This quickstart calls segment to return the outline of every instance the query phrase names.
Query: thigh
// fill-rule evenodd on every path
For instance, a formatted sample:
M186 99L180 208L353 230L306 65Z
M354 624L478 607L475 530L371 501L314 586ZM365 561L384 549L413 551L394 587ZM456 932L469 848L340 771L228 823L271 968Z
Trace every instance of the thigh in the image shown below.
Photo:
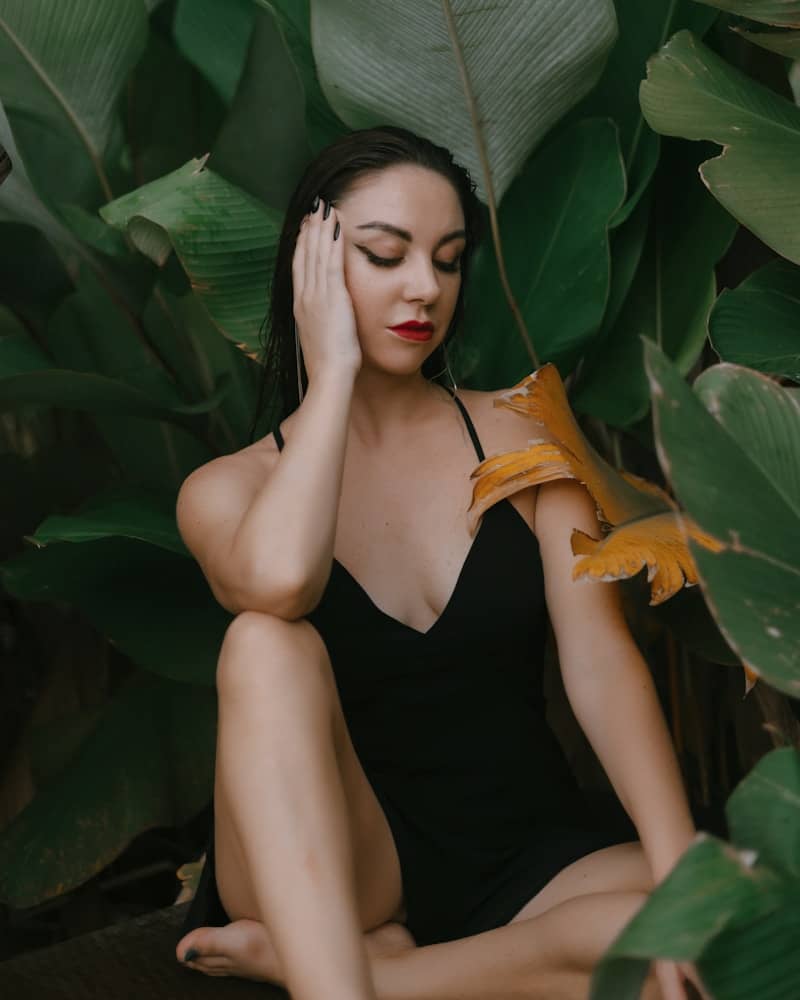
M225 726L236 725L232 711L264 711L264 741L253 747L253 753L269 753L268 704L278 701L276 690L292 685L292 704L309 705L308 711L324 712L331 725L316 752L331 754L342 782L352 848L357 903L365 932L404 915L401 870L392 831L382 808L356 754L345 719L327 650L316 630L305 620L289 622L256 612L246 612L236 618L226 634L220 656L220 666L225 658L226 679L218 684L221 717L224 697ZM218 765L214 792L216 867L219 885L224 885L225 906L230 919L260 919L250 883L246 861L231 818L231 802ZM267 786L252 793L269 796ZM232 631L241 618L239 630Z
M599 893L620 892L649 893L653 886L650 870L639 841L633 841L603 848L580 858L562 870L539 891L510 922L515 922L540 915L552 907L578 896Z

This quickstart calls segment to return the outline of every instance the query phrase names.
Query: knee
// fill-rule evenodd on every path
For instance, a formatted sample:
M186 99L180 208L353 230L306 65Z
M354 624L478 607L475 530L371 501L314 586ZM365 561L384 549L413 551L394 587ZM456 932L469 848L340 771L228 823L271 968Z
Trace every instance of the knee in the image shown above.
M326 649L318 632L306 620L288 621L262 612L246 611L236 616L226 630L217 664L216 679L218 693L249 691L263 682L273 688L276 683L292 682L330 673L330 663Z

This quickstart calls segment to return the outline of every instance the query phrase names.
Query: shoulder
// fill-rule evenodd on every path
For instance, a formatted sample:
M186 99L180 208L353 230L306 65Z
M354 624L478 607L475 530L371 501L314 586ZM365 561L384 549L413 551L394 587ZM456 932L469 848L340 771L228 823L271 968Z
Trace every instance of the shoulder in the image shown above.
M550 434L542 424L530 417L526 417L499 404L500 397L514 387L509 387L490 391L474 390L459 390L458 395L467 408L474 422L485 453L487 457L507 451L525 449L532 440L550 439Z
M188 548L194 553L201 547L206 532L230 520L240 517L265 479L277 464L279 452L273 437L269 436L230 454L219 456L197 468L181 483L176 504L176 517L180 532Z

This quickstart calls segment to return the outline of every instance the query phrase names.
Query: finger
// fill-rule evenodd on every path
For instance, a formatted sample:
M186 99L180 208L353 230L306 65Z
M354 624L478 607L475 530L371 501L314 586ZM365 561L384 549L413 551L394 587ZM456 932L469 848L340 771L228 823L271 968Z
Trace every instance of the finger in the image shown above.
M318 247L318 280L324 281L327 271L328 260L330 255L333 234L336 218L336 213L332 203L324 203L324 208L320 225L320 237Z
M305 288L307 292L313 295L317 286L318 272L318 252L321 222L323 211L323 203L321 202L316 212L309 215L307 228L306 241L305 268Z
M684 989L680 973L675 962L668 960L659 960L655 962L656 976L663 994L664 1000L686 1000L686 993Z
M306 250L305 246L307 225L307 216L305 216L301 223L296 242L292 262L292 284L293 296L296 300L301 296L305 282L305 258Z

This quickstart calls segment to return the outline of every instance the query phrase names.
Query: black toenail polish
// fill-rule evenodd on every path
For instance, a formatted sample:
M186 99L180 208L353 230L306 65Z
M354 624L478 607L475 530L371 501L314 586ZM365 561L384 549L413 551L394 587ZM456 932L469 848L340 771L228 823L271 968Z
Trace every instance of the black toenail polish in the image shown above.
M315 213L319 207L320 203L320 199L318 195L314 199L311 208L311 213Z
M184 962L187 963L194 960L199 957L199 952L195 948L191 948L184 954Z

